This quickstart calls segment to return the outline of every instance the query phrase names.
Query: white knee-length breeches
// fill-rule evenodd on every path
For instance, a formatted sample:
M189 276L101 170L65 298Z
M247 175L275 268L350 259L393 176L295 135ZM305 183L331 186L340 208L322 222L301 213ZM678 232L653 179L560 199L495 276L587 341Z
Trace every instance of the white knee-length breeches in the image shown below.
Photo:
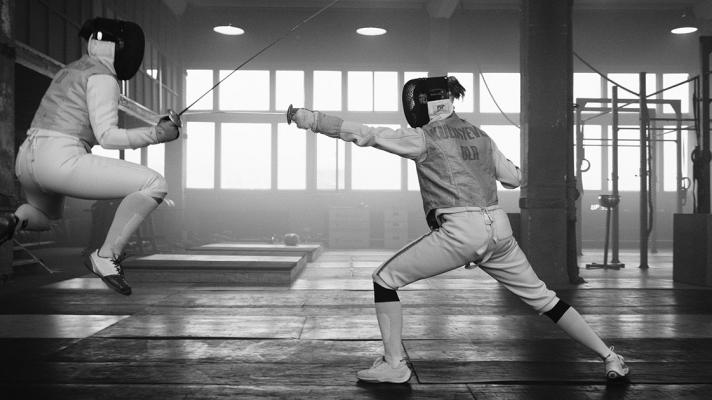
M78 138L47 130L31 129L28 133L28 137L20 147L16 161L16 174L21 184L29 204L45 213L51 219L61 218L65 196L93 200L122 198L134 192L143 192L149 196L159 199L164 198L167 192L166 180L158 173L146 167L125 161L92 155L82 142Z
M491 207L486 209L469 208L465 211L439 214L440 227L430 232L401 249L374 272L374 280L380 280L392 289L397 289L413 282L452 270L475 261L479 267L502 284L540 314L549 311L558 301L556 294L547 288L545 284L536 274L512 235L512 230L506 213L498 207Z

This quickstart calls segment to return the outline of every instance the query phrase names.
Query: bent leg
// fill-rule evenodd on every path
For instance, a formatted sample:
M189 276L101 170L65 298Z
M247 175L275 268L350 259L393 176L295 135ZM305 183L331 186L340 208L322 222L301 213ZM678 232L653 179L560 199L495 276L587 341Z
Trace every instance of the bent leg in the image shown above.
M396 366L404 358L402 350L402 345L401 341L403 322L402 307L397 294L395 290L384 287L378 283L374 282L374 299L377 319L383 342L385 360L392 366Z
M101 199L124 198L118 208L104 243L99 251L102 256L108 257L119 256L131 236L139 227L143 221L165 198L167 191L165 179L158 173L146 167L120 160L86 154L71 160L70 165L73 179L64 181L61 190L69 196L90 199ZM44 184L45 187L53 184Z
M34 231L42 231L49 230L51 221L59 219L62 217L65 197L55 193L45 193L29 188L25 190L25 195L27 202L19 207L14 213L19 219L18 230L24 229Z
M36 174L42 174L46 171L58 171L57 167L52 165L42 166L37 165L40 158L36 153L37 144L34 139L27 139L20 147L15 165L15 173L21 184L27 203L23 204L15 211L15 215L18 219L17 230L25 229L35 231L49 230L51 221L62 218L65 197L57 192L46 190L37 183ZM59 151L52 149L49 154L41 156L61 161Z
M536 274L530 264L514 239L510 238L501 242L489 260L479 267L497 280L540 314L546 315L571 337L604 358L610 354L610 350L575 309L559 299L554 292L548 289L545 284Z
M487 239L487 234L482 225L478 230L477 224L483 220L477 214L474 219L468 217L447 219L441 228L430 232L400 250L373 273L375 305L377 317L383 340L386 360L392 367L402 360L402 307L396 293L397 289L413 282L449 271L466 264L477 256L474 249L480 248Z

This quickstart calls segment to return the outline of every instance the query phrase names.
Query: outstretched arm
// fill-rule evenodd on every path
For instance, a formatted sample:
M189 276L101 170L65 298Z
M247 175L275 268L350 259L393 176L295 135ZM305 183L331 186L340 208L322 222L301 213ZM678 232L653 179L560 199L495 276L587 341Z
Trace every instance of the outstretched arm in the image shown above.
M87 85L87 104L89 117L93 132L99 144L103 147L109 149L117 149L138 148L153 144L169 141L178 137L178 129L171 126L170 122L160 121L156 126L127 129L118 128L118 109L120 94L117 81L111 75L94 75L89 78Z
M361 147L371 146L406 158L416 160L425 154L425 147L424 131L420 128L411 128L393 129L386 127L373 127L350 121L345 121L340 118L319 112L314 112L304 109L299 109L293 119L299 128L312 130L330 137L339 138L348 142L352 142Z

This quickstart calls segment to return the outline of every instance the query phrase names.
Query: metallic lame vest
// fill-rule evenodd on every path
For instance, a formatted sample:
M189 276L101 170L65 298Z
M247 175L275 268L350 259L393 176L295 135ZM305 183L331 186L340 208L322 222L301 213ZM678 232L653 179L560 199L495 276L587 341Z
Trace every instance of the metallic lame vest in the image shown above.
M455 207L485 207L498 204L495 167L492 154L492 141L486 133L454 114L442 121L436 121L423 126L427 151L426 158L416 164L421 193L425 212L429 222L434 218L434 210Z
M88 80L91 75L104 74L113 76L112 72L98 60L86 55L80 59L67 65L56 74L42 99L39 107L35 114L31 127L55 131L80 138L91 147L97 143L92 130L89 118L86 93Z

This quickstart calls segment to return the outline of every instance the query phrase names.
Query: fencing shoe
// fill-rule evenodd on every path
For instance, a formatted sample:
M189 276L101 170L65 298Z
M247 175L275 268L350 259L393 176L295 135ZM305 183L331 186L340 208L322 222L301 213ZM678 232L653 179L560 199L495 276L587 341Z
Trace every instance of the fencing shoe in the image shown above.
M18 217L12 213L0 213L0 245L13 238L17 225L19 221Z
M629 369L626 365L623 357L614 352L614 348L610 346L610 352L608 356L604 358L605 368L606 377L612 380L624 378L629 374Z
M121 264L121 263L125 257L121 256L110 258L106 258L98 256L98 249L86 257L85 262L85 266L93 273L102 279L105 284L119 293L127 296L131 294L131 289L125 279Z
M396 367L392 367L385 359L382 355L373 364L369 369L358 371L357 376L359 380L370 382L406 383L410 379L411 375L411 371L404 360L401 360Z

